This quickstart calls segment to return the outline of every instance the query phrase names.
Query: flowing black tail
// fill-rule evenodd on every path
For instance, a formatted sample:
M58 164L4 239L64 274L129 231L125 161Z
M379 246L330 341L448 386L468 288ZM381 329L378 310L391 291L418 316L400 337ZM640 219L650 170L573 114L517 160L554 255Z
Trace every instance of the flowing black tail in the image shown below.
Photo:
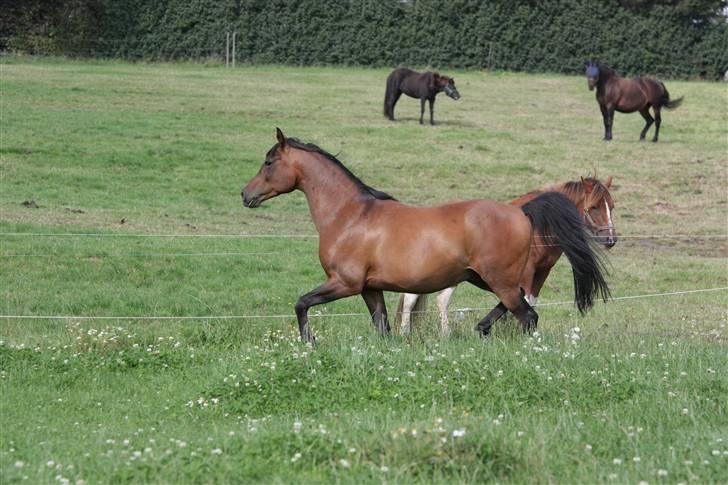
M399 74L396 69L389 75L387 79L384 103L384 115L391 120L394 120L394 107L398 99L398 97L400 78Z
M562 194L555 192L546 192L522 206L523 212L530 217L534 230L543 237L545 244L558 244L567 257L572 267L574 281L575 303L582 314L592 307L595 295L600 296L606 302L611 294L604 276L607 272L602 257L601 249L589 232L575 205Z
M665 83L660 83L663 89L663 94L660 100L662 106L668 109L675 109L681 105L684 98L683 96L674 100L670 100L670 96L664 84Z

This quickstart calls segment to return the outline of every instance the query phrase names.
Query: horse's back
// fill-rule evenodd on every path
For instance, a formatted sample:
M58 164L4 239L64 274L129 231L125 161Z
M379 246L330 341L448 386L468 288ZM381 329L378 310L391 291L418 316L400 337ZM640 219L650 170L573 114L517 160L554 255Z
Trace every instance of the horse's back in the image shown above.
M359 240L359 245L367 247L370 259L370 269L368 284L382 289L398 291L403 290L426 293L459 283L465 279L468 268L484 264L510 265L509 257L503 258L503 251L515 248L522 252L530 245L530 222L520 208L492 201L482 200L471 200L430 207L411 206L392 201L378 201L367 214L365 241Z

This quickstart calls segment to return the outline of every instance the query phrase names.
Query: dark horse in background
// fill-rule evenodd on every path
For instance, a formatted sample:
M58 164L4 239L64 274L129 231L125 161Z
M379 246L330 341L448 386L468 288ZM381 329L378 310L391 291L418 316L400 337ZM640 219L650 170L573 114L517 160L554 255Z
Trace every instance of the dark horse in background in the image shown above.
M421 105L421 115L419 121L422 125L425 107L425 101L429 101L430 115L430 124L434 125L433 114L435 98L438 93L443 91L454 100L458 100L460 96L456 88L454 79L450 77L431 72L420 73L406 68L397 68L387 78L384 106L384 115L394 121L394 108L402 93L414 98L419 98Z
M467 281L481 289L495 293L502 304L478 324L478 332L487 336L495 319L508 309L517 317L524 331L532 331L539 317L524 298L519 283L529 257L533 234L549 235L563 250L573 267L578 309L584 311L592 306L594 296L600 294L606 299L610 291L604 278L600 255L576 206L562 194L553 192L541 194L521 207L485 200L460 201L433 207L417 207L404 204L362 182L331 154L314 145L288 138L278 129L276 143L267 153L260 169L241 192L245 207L256 208L269 199L298 189L305 194L313 220L319 234L319 259L328 279L323 284L301 297L295 306L301 338L305 341L313 340L308 321L309 307L356 295L362 295L377 328L383 335L390 332L383 292L431 293Z
M678 107L682 103L683 97L671 101L668 91L663 83L654 79L641 77L631 80L620 77L610 68L595 62L588 62L586 69L589 90L597 90L596 95L603 117L605 131L604 140L608 141L612 139L612 127L615 110L624 113L640 112L646 123L640 134L640 141L644 140L647 132L653 123L655 123L655 133L652 141L657 143L661 122L661 108L673 109ZM651 106L654 112L654 118L648 113Z

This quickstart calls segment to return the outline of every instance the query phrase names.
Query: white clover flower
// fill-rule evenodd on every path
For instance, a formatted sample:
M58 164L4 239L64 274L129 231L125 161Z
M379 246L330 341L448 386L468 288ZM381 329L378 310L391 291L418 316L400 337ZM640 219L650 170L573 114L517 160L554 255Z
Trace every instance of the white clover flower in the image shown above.
M453 429L452 436L455 438L463 437L464 436L466 432L465 428L462 428L454 430Z
M657 474L659 476L663 477L668 475L668 474L667 470L662 469L658 469Z
M350 468L350 466L351 466L349 461L345 459L340 459L339 462L340 465L345 468Z

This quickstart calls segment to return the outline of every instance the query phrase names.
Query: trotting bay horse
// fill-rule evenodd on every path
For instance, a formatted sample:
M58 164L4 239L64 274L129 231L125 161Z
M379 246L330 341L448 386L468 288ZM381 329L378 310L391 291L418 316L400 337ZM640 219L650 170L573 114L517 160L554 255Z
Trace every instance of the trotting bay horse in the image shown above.
M596 97L602 113L605 132L604 141L612 140L612 127L615 110L624 113L639 111L646 123L640 134L640 141L644 141L647 132L653 123L655 123L655 132L652 141L658 142L661 120L661 108L673 109L679 107L684 97L672 100L664 84L654 79L641 77L631 80L620 77L610 68L595 62L588 62L586 69L586 74L589 90L597 90ZM651 106L654 113L654 120L648 111Z
M598 290L606 297L608 288L603 276L599 255L590 245L590 236L575 206L562 194L550 192L541 195L520 207L484 200L461 201L433 207L408 206L363 183L332 155L312 144L306 144L286 136L277 128L277 142L267 153L259 171L241 192L244 206L255 209L268 199L299 189L305 194L313 220L319 234L319 258L328 280L300 298L295 306L301 340L313 341L308 319L309 307L358 294L362 295L376 327L382 335L390 332L383 291L430 293L467 281L484 290L494 292L503 305L517 317L524 331L531 331L537 325L538 315L523 297L519 284L521 275L528 260L533 232L553 235L575 267L579 309L588 308ZM483 319L478 328L482 335L488 335L491 323Z
M438 93L443 91L454 100L458 100L460 96L455 86L455 82L453 78L434 72L419 73L407 68L397 68L387 77L384 105L384 115L391 120L394 120L394 108L402 93L414 98L420 98L421 109L420 124L423 124L423 119L425 107L425 101L429 101L430 117L430 124L434 126L434 108L435 98Z
M578 212L582 215L587 226L598 242L608 249L616 244L617 238L612 218L614 204L609 190L612 182L611 176L602 182L592 177L582 178L578 181L572 181L547 186L540 190L530 192L510 202L511 205L520 207L542 194L550 191L562 193L576 206ZM563 253L562 249L549 238L539 234L535 234L526 267L521 277L520 287L524 290L526 302L535 307L541 289L551 270ZM409 333L410 323L421 317L426 307L427 295L403 294L400 298L397 313L397 318L400 324L400 333L404 335ZM441 319L440 331L442 335L449 335L448 306L456 287L450 287L440 292L436 297ZM578 294L575 299L580 300Z

